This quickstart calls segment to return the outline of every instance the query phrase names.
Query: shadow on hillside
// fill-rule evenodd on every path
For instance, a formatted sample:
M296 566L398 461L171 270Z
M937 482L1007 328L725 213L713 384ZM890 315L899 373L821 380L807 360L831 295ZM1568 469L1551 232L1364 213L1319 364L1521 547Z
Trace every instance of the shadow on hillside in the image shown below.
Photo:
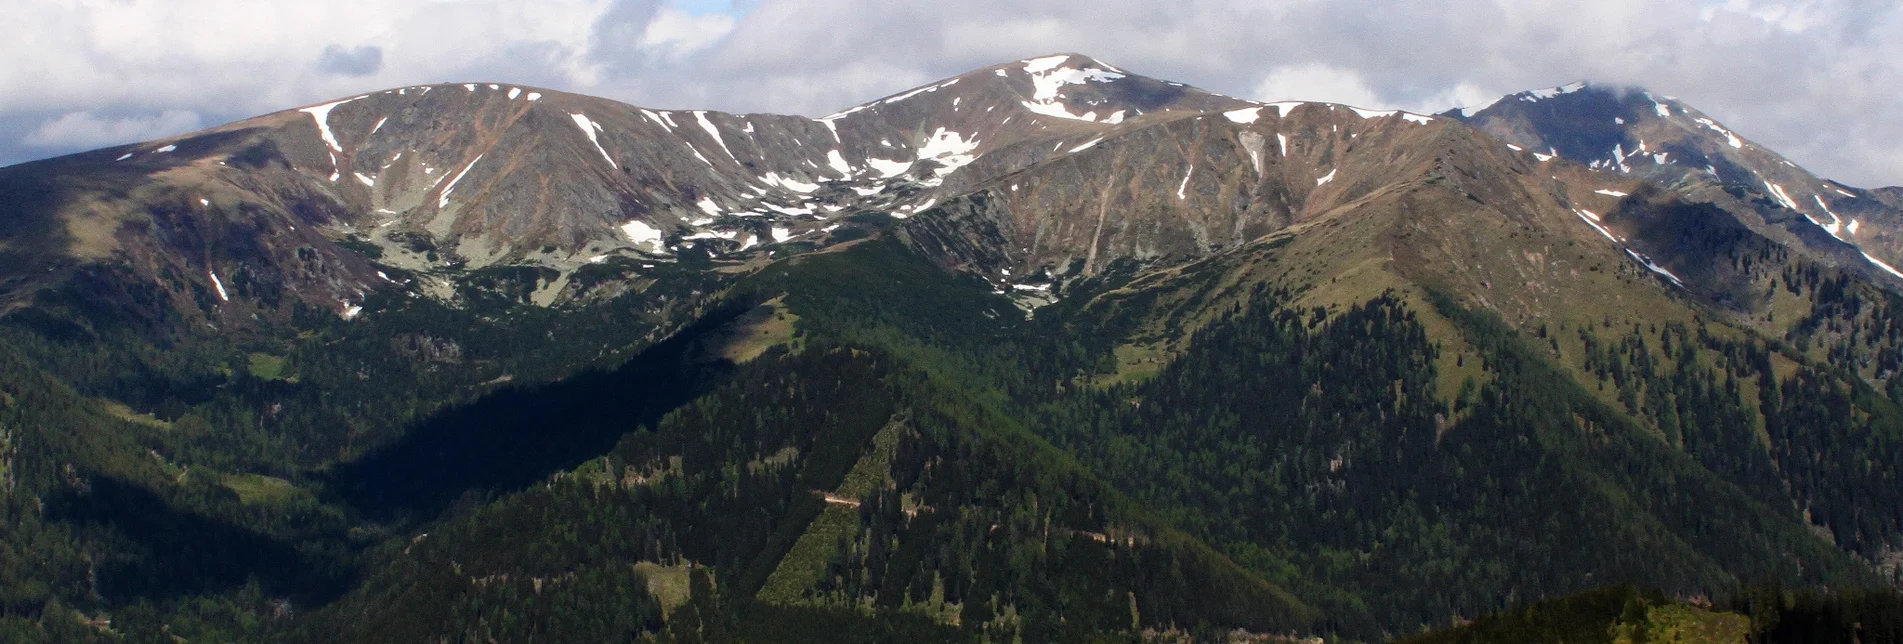
M277 539L225 521L182 510L145 487L108 476L89 477L85 491L74 490L48 500L49 513L63 520L105 529L129 547L113 548L115 554L97 562L97 592L116 601L133 598L163 599L222 591L256 580L268 594L291 597L300 602L322 602L342 591L351 571L319 552L304 552Z
M327 475L329 491L373 520L408 521L434 519L467 494L478 498L520 490L611 450L621 436L640 427L653 427L664 415L700 395L731 370L731 363L700 358L697 344L751 308L740 305L715 312L672 337L653 346L613 371L583 373L556 383L501 389L469 404L439 412L411 426L397 442L337 468Z

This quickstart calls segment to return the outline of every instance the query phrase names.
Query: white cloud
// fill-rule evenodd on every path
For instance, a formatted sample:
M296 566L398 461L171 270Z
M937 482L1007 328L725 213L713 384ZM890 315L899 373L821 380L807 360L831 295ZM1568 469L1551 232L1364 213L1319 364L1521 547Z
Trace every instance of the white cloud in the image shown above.
M231 0L170 0L163 2L126 2L114 0L25 0L9 3L9 19L0 23L0 51L9 62L0 68L0 111L71 111L111 106L252 113L273 110L382 86L448 80L481 72L471 65L496 60L498 54L530 44L564 53L544 63L566 81L586 80L593 64L585 59L594 25L612 0L542 0L533 3L511 0L334 0L322 3ZM336 74L337 52L378 52L378 61L351 61L353 75Z
M1388 103L1379 97L1354 70L1337 68L1319 62L1278 67L1272 70L1255 86L1252 97L1264 101L1299 100L1330 102L1370 108L1386 108Z
M166 137L202 128L200 116L190 111L170 110L154 115L103 118L91 112L72 112L45 121L23 138L22 142L29 146L47 148L95 148Z
M718 13L694 15L670 7L659 10L645 28L638 43L640 47L657 53L664 58L677 58L700 51L714 44L733 31L736 23L732 16Z

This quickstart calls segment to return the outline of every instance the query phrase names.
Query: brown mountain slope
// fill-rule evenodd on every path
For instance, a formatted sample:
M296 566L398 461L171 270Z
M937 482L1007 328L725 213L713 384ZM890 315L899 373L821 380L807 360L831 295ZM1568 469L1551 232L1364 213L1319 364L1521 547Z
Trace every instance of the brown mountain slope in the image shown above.
M986 68L817 119L793 116L652 110L574 94L500 84L470 83L397 88L255 118L184 136L0 169L12 228L39 236L37 243L18 243L11 301L20 302L55 264L113 265L164 283L172 293L203 292L218 298L211 308L238 309L220 284L242 283L241 298L263 289L344 312L371 291L408 279L380 272L356 255L368 251L378 263L413 275L412 289L446 298L464 271L499 265L544 266L564 272L617 255L664 262L686 248L723 255L790 239L822 240L833 219L856 212L888 212L900 217L989 179L1065 153L1088 138L1189 114L1247 105L1240 101L1134 75L1079 55L1057 55ZM565 294L551 282L542 302L559 301Z

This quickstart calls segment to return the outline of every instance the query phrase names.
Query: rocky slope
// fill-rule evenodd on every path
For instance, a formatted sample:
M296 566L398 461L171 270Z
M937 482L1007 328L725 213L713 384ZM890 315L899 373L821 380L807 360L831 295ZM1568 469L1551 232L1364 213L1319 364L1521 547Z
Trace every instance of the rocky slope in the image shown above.
M1517 93L1483 106L1457 109L1446 113L1500 140L1543 157L1560 156L1596 169L1645 180L1695 201L1717 204L1735 213L1754 230L1829 261L1860 270L1878 278L1903 277L1894 267L1903 264L1903 244L1896 238L1903 212L1884 190L1861 189L1816 176L1769 149L1741 137L1715 119L1677 100L1641 89L1576 83L1554 88Z
M1240 101L1128 73L1085 57L1060 54L987 68L822 117L655 110L550 90L482 82L398 88L272 114L174 138L0 169L10 222L42 235L9 275L36 285L66 256L84 263L114 264L228 310L253 312L230 296L235 282L242 298L281 288L312 304L349 314L368 292L398 285L448 299L464 272L490 266L521 265L555 268L562 276L536 285L539 304L568 300L565 276L580 266L618 256L666 262L685 249L732 258L773 242L823 241L842 216L875 211L902 218L985 181L1048 159L1088 149L1090 140L1188 114L1240 107ZM17 303L31 287L21 284L6 294Z
M1648 93L1579 85L1515 94L1487 106L1433 117L1318 103L1258 104L1132 74L1084 56L1055 55L988 67L818 118L651 109L543 89L483 82L398 88L267 115L188 135L0 169L12 230L4 299L16 307L42 286L103 271L160 285L175 307L228 321L282 314L286 299L349 317L374 292L411 292L453 302L472 273L492 266L549 269L522 286L542 306L591 297L571 276L581 267L613 261L629 280L686 252L728 267L771 256L773 244L827 245L837 229L868 213L906 218L940 206L948 223L919 223L914 239L940 248L946 261L1033 296L1056 275L1093 275L1118 257L1160 261L1208 256L1425 176L1445 155L1446 140L1480 136L1519 154L1513 173L1548 175L1554 205L1638 256L1694 252L1598 220L1646 183L1688 203L1716 203L1756 233L1826 261L1886 277L1899 259L1897 199L1816 178L1689 107ZM1557 157L1586 166L1541 168ZM1671 273L1671 262L1636 261Z

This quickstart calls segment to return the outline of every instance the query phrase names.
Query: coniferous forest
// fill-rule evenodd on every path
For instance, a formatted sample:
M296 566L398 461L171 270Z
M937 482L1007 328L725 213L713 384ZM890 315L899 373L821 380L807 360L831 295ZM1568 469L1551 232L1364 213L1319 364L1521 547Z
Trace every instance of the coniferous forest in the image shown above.
M1779 278L1825 301L1805 335L1771 339L1688 322L1520 327L1451 294L1388 292L1343 306L1313 306L1304 285L1224 283L1210 266L1186 267L1180 282L1222 285L1219 297L1163 306L1130 262L1066 286L1060 301L1031 311L977 279L941 269L890 236L879 235L732 278L685 271L634 293L556 312L501 298L378 301L360 322L305 314L277 341L214 342L149 316L91 309L109 298L71 291L0 319L0 640L25 642L816 641L1165 641L1325 637L1340 641L1493 642L1662 641L1871 642L1903 639L1895 545L1903 538L1903 412L1896 393L1858 375L1888 358L1897 301L1811 274ZM1166 356L1130 358L1128 346L1174 338ZM1819 360L1790 348L1795 340L1830 345Z

